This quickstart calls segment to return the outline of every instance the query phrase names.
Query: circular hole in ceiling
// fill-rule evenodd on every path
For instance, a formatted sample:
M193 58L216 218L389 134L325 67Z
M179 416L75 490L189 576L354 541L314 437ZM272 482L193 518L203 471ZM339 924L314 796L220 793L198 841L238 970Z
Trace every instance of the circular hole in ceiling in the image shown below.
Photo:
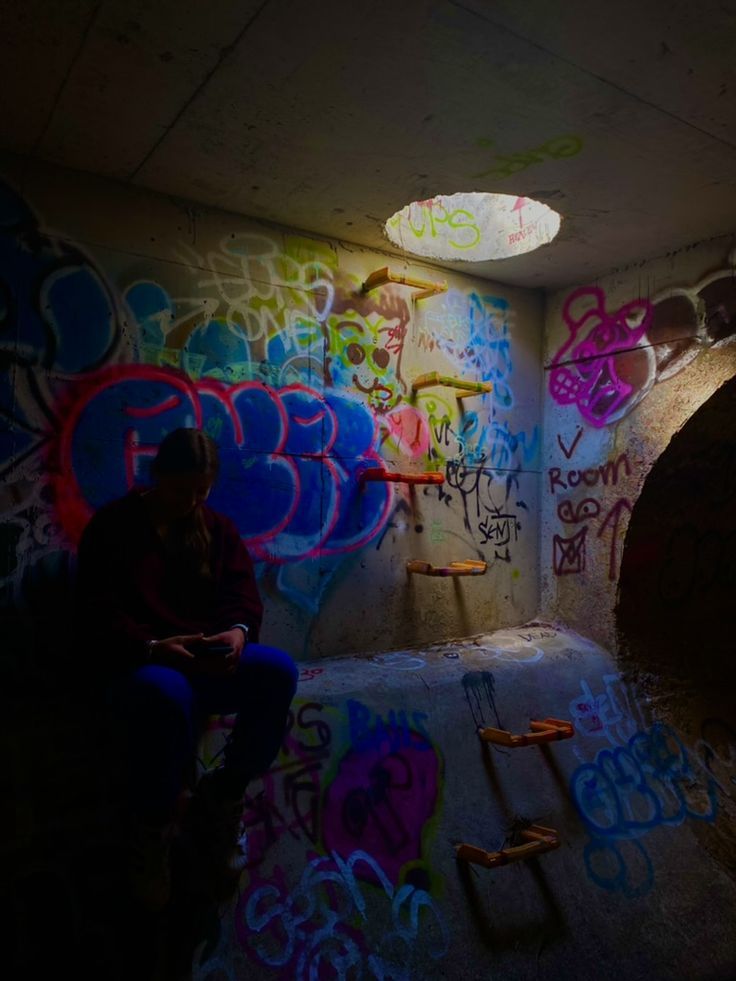
M459 192L449 195L438 195L430 199L410 203L390 217L384 226L386 235L393 244L412 254L434 259L476 261L503 259L532 251L552 241L560 230L561 216L544 203L522 196L483 192Z

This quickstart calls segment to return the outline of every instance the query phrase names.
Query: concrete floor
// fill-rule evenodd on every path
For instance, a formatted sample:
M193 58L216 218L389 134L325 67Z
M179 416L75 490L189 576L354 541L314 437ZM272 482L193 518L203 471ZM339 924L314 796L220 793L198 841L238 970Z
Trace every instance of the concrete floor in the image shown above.
M735 884L714 857L734 793L736 745L729 752L700 740L692 744L657 716L644 694L618 675L613 657L598 646L553 624L536 622L426 649L305 663L283 751L270 773L249 789L245 812L250 864L240 882L240 896L219 913L217 926L195 952L194 981L239 981L243 978L498 978L511 979L614 977L659 979L732 977L736 973ZM455 846L463 841L493 851L515 846L530 823L555 829L561 845L537 858L490 870L456 861ZM541 747L505 748L480 742L478 725L527 733L530 720L550 717L572 721L576 736ZM203 765L213 764L228 720L215 720L203 743Z
M164 917L144 917L127 903L113 816L116 774L104 742L102 720L55 691L14 700L14 714L6 716L7 778L15 824L4 837L5 964L13 981L30 981L68 964L77 979L231 981L254 978L309 979L574 979L578 978L725 979L736 976L733 862L736 738L725 720L694 718L675 724L661 715L663 701L618 674L615 658L595 644L554 624L536 622L430 648L301 663L299 688L280 755L268 773L249 787L243 814L249 861L234 899L218 906L201 895L184 862L177 858L174 905ZM535 858L491 869L456 861L455 845L466 842L490 852L516 847L534 823L555 830L560 846ZM575 737L544 745L509 748L480 742L478 726L526 733L531 719L571 720ZM201 744L201 768L214 766L232 720L215 716Z

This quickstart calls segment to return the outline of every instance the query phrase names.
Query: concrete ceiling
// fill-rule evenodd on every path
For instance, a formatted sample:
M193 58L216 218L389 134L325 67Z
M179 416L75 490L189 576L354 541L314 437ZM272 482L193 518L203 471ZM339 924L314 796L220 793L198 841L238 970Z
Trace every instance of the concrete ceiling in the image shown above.
M388 248L382 222L407 202L459 190L486 190L535 197L563 214L563 229L555 243L532 253L495 262L454 264L459 268L509 284L552 287L582 282L636 259L667 253L699 239L736 231L736 0L616 0L370 0L14 0L0 1L0 142L7 149L187 199L372 247Z

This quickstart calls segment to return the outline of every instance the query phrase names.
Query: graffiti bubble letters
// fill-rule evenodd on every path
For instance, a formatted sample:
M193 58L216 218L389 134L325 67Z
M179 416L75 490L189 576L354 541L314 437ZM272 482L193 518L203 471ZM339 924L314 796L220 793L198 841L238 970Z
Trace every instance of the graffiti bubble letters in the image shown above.
M586 422L597 428L613 423L630 411L649 390L654 382L654 373L650 369L653 355L639 346L653 319L653 308L648 300L633 300L614 312L607 311L604 291L598 287L582 287L568 296L563 307L563 318L570 335L552 360L549 388L552 398L561 405L575 404Z
M673 729L663 723L655 723L650 727L634 734L624 746L599 751L594 762L584 764L575 771L571 780L571 795L581 817L593 840L589 845L590 859L595 852L610 852L609 844L640 839L659 826L677 827L687 819L711 823L718 814L717 783L707 771L695 772L687 749ZM621 888L627 895L629 877L623 874L626 867L619 855L613 875L605 873L586 857L586 865L593 881L607 889ZM643 874L642 882L651 884L649 876Z
M586 546L587 526L569 538L564 538L558 535L554 535L553 542L553 567L556 575L577 574L584 572L586 560Z
M718 805L715 780L707 773L696 774L685 746L672 728L662 723L655 723L650 727L633 735L624 747L599 752L594 763L583 764L573 775L571 785L573 799L584 822L594 837L626 839L638 837L659 826L679 827L687 818L711 823L717 815ZM700 781L705 774L705 785Z
M387 519L391 503L390 490L377 483L356 494L356 468L376 461L377 424L365 406L353 399L331 393L325 396L301 384L276 390L256 381L230 386L217 381L191 382L182 372L143 365L119 365L90 376L75 389L59 439L59 476L56 483L57 513L70 539L76 542L93 509L122 495L134 482L145 482L152 452L166 433L180 425L194 425L218 432L221 451L220 480L212 495L212 507L236 517L237 528L256 558L273 563L291 562L321 554L337 554L363 546L379 533Z
M189 246L180 245L180 258L193 269L204 272L194 287L200 295L196 300L174 300L176 310L204 304L208 320L214 316L227 325L234 325L250 342L279 335L281 343L295 346L307 323L311 337L317 335L313 328L324 322L332 309L335 291L329 255L319 253L317 243L311 243L311 254L295 257L283 251L281 245L265 236L248 233L240 233L223 239L217 247L202 255ZM179 329L178 341L184 339L203 318L190 316Z
M385 720L382 715L375 713L363 703L353 699L347 699L350 740L353 747L358 750L389 748L394 752L402 747L415 747L426 751L431 749L431 741L424 727L424 720L429 719L425 712L411 712L411 729L406 710L389 710Z
M444 957L449 949L447 928L429 893L410 884L394 887L377 861L365 851L356 850L346 860L336 853L312 859L305 868L298 884L290 891L282 868L277 867L272 878L240 897L235 918L238 942L256 962L280 970L279 977L293 981L305 981L330 976L342 978L410 979L420 977L418 961L428 954L434 961ZM379 883L379 891L360 882L369 876ZM355 923L364 925L367 937ZM391 952L390 959L382 951Z
M640 841L636 840L623 841L592 839L587 844L584 851L584 858L586 870L591 880L600 887L612 892L620 891L628 899L646 895L653 886L654 870L650 856Z
M631 470L627 454L623 452L613 461L609 461L596 467L588 468L583 470L575 469L567 471L565 478L563 479L561 468L551 467L548 472L550 493L554 494L557 488L564 490L582 485L593 487L599 484L606 486L615 486L619 483L620 474L622 467L626 476L631 476Z

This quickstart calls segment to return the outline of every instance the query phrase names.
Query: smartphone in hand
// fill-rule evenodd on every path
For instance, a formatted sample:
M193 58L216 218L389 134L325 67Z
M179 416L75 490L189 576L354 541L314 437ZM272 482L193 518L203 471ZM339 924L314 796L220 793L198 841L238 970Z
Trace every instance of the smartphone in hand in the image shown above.
M193 652L197 657L225 657L233 652L233 647L227 644L215 643L209 644L201 642L195 648Z

